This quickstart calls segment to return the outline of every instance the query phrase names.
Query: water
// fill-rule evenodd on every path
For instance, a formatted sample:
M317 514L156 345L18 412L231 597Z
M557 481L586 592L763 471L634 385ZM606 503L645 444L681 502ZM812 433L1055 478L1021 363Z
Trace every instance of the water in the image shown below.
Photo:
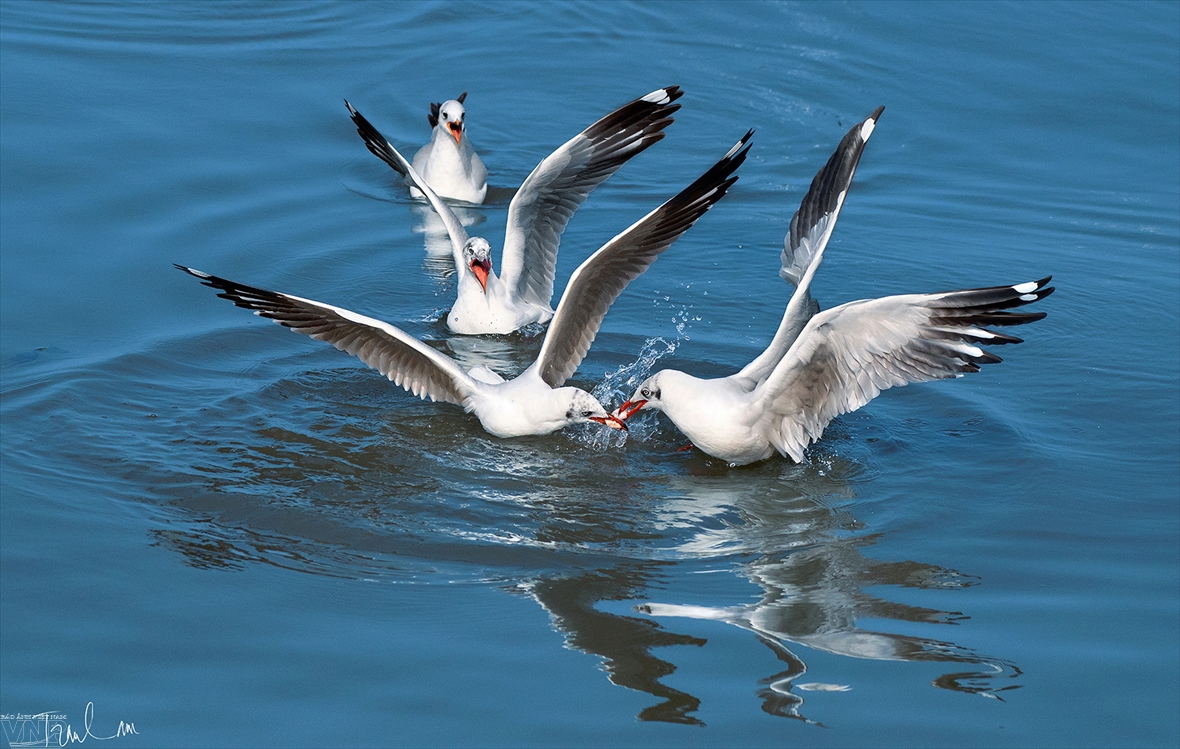
M8 744L36 728L18 716L52 711L79 733L91 702L93 736L135 726L110 746L407 745L1175 745L1178 736L1180 207L1180 14L1175 4L462 4L4 4L0 6L2 425L0 712ZM814 289L824 306L867 296L1021 282L1053 273L1058 290L1003 364L962 380L896 389L833 424L802 467L778 459L735 470L690 450L666 419L639 417L624 445L586 429L536 439L494 440L458 409L415 400L341 353L235 309L169 266L174 262L371 313L505 374L521 371L541 346L538 331L501 339L455 339L438 321L454 293L446 264L429 254L430 228L391 172L364 150L344 112L344 96L407 150L425 141L427 104L468 91L469 134L504 192L560 142L625 100L670 83L687 91L667 139L626 166L577 212L562 242L557 287L589 252L694 178L751 126L756 144L733 191L621 297L573 382L616 402L653 366L721 376L747 363L770 339L790 291L776 274L783 233L808 183L850 124L886 104ZM499 247L506 198L464 216Z

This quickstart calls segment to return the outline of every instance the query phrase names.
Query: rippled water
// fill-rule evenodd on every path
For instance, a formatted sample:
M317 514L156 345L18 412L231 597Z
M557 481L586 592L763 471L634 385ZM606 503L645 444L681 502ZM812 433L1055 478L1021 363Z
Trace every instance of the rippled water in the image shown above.
M6 745L40 737L26 716L52 710L79 732L93 702L93 736L136 730L105 745L1175 745L1178 735L1180 487L1180 13L1174 3L1080 4L46 4L0 3L2 431L0 710ZM850 125L885 104L815 288L825 307L865 296L1020 282L1053 273L1058 291L1003 364L962 380L896 389L833 424L803 466L776 459L736 470L693 450L662 416L638 416L628 437L577 428L546 438L495 440L457 408L418 401L341 353L234 308L170 267L173 262L354 309L402 326L462 360L514 375L537 356L542 331L488 339L450 336L439 319L455 293L429 217L355 135L341 101L346 96L394 141L412 150L427 138L426 105L468 89L468 133L489 169L496 197L463 217L499 246L511 189L555 146L618 104L669 83L687 91L667 139L629 163L578 211L562 241L557 287L587 254L697 176L751 126L756 144L733 191L620 298L574 382L616 405L646 373L669 365L704 377L729 374L757 355L772 335L790 290L776 275L781 237L809 181Z

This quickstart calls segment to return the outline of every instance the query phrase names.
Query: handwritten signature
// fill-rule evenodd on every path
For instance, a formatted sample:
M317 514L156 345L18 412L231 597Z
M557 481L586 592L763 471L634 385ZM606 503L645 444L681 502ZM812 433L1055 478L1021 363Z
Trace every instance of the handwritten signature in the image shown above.
M52 746L63 747L75 743L82 743L89 739L104 741L138 734L134 722L119 721L115 733L107 736L97 735L92 732L94 724L94 702L89 702L85 708L82 733L75 731L70 724L65 723L65 715L59 712L49 711L30 715L4 716L0 718L6 738L10 747L47 747Z

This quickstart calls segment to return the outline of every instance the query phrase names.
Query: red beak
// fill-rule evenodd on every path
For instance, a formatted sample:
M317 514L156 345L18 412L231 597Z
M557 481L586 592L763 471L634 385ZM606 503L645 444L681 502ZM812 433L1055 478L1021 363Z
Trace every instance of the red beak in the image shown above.
M471 261L470 267L473 273L481 285L482 289L486 292L486 286L488 277L492 267L490 260L480 260L476 259Z
M461 144L462 128L460 123L453 121L447 124L448 127L457 144Z
M615 412L621 419L625 420L631 417L645 406L649 402L645 399L634 401L628 401L622 404Z
M604 417L589 417L590 420L604 425L612 429L627 431L629 430L625 423L612 414L609 414Z

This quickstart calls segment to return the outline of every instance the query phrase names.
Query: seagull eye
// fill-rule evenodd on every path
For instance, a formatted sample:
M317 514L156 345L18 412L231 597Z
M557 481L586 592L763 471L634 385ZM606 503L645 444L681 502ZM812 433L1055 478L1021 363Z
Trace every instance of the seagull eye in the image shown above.
M649 389L646 388L642 389L641 394L644 398L646 398L650 399L651 395L651 393Z
M594 415L594 412L592 411L587 410L582 412L582 416L585 417L590 417Z

